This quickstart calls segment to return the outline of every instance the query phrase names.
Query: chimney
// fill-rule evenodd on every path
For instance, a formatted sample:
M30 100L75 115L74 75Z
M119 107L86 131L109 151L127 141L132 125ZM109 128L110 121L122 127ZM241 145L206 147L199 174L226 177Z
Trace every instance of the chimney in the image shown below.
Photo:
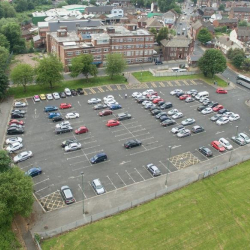
M67 26L60 26L60 31L62 29L67 31Z
M57 37L67 37L67 30L63 29L58 29L57 32Z

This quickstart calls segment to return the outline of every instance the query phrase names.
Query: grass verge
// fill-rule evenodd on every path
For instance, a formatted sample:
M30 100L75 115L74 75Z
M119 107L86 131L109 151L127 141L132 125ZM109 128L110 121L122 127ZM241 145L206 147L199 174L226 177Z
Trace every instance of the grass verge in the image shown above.
M160 81L165 81L184 80L189 80L200 79L206 82L211 85L215 83L213 82L216 81L218 82L218 86L223 87L227 86L228 85L227 82L217 76L213 77L215 78L213 79L205 77L204 76L203 74L199 74L182 76L175 76L157 77L153 76L151 72L147 71L142 71L144 72L135 72L131 74L141 82Z
M125 77L121 76L117 76L112 79L112 80L107 76L102 76L104 77L89 78L89 82L85 79L74 80L64 81L59 84L55 84L55 85L51 90L48 86L38 85L33 85L27 86L27 91L25 92L23 91L23 87L21 86L13 87L9 88L8 95L13 96L16 98L23 98L32 96L43 93L43 94L55 92L59 92L63 91L66 87L73 89L80 88L85 88L99 86L111 84L122 84L120 83L126 84Z
M249 189L250 175L250 160L225 171L190 185L180 190L164 196L153 201L117 215L86 226L65 234L47 240L42 243L43 250L49 249L52 250L72 249L76 250L85 249L159 249L248 249L250 244L250 211L249 207L250 195Z

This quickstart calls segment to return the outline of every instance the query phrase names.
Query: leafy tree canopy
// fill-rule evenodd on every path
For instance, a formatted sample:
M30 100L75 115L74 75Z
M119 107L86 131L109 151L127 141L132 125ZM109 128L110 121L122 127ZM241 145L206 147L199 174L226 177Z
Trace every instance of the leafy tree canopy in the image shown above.
M7 63L9 55L9 51L5 48L0 46L0 69L5 69L7 67Z
M0 46L6 48L8 51L10 47L10 44L5 35L4 35L0 33Z
M0 174L10 169L11 165L11 159L8 155L6 151L2 150L0 150ZM0 88L2 84L1 79L2 72L0 70Z
M208 49L200 59L199 58L198 65L204 76L209 77L214 77L215 74L223 72L226 68L227 67L226 62L226 58L225 58L220 50L212 49Z
M244 59L244 60L241 65L241 68L246 71L250 71L250 59L248 58Z
M9 2L5 1L1 1L0 4L0 19L3 18L17 17L16 16L16 12L12 5Z
M157 43L160 44L160 41L164 39L167 39L168 37L168 32L169 34L168 29L167 27L164 27L160 29L158 34L156 38Z
M248 22L245 20L241 20L243 21L239 21L238 26L248 27L246 26L248 26Z
M197 37L198 41L199 41L204 44L207 43L207 42L212 40L212 35L208 30L207 28L202 28L198 33Z
M3 70L1 68L0 70L0 100L4 99L6 97L6 93L9 85L9 81L7 76ZM1 169L3 165L2 166L0 162L0 171L1 173ZM0 158L1 160L1 156L0 154Z
M113 54L108 54L106 58L106 66L105 70L106 74L110 76L110 77L112 80L114 75L118 75L122 73L125 70L126 66L126 62L121 54L115 53Z

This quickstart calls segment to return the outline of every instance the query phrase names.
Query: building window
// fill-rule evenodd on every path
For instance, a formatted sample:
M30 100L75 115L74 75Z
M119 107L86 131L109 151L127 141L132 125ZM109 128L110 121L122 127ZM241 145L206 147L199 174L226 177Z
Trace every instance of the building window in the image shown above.
M108 52L109 50L110 49L104 48L104 52Z
M88 50L83 50L84 55L85 54L88 54L89 53Z
M73 54L73 52L67 52L67 56L72 56Z
M80 55L81 53L81 51L75 51L75 55Z
M122 37L119 41L122 43L123 41Z
M95 53L96 52L95 49L91 49L91 53Z

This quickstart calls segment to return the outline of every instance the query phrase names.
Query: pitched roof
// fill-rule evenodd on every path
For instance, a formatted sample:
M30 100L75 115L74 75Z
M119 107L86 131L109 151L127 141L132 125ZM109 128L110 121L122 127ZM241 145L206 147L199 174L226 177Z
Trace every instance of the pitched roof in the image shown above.
M97 6L93 7L87 7L85 10L88 12L106 12L110 11L115 7L111 6Z
M250 28L248 27L241 27L241 26L237 28L237 36L246 36L250 37Z
M209 22L202 22L202 26L208 29L209 31L214 32L214 26Z
M235 19L222 19L217 21L222 24L225 23L233 23L238 22L238 19L234 18Z
M175 16L175 14L171 11L169 11L163 14L164 19L165 18L174 18Z
M147 22L148 19L144 16L143 16L137 20L139 21L137 22Z
M102 25L101 21L99 20L76 20L74 21L58 21L48 22L50 32L54 32L61 28L59 27L62 26L67 26L68 31L75 31L77 28L77 24L79 24L79 27L97 27Z
M178 38L174 38L170 40L163 39L165 40L160 41L163 46L166 47L189 47L189 46L191 42L191 40L190 39L182 38L183 39Z
M147 20L147 27L162 27L163 26L158 20L154 18L151 18Z
M202 28L202 23L199 21L201 20L197 20L196 22L192 24L192 28L196 30L200 28L201 26Z
M250 8L248 7L236 7L232 8L234 12L250 12Z

